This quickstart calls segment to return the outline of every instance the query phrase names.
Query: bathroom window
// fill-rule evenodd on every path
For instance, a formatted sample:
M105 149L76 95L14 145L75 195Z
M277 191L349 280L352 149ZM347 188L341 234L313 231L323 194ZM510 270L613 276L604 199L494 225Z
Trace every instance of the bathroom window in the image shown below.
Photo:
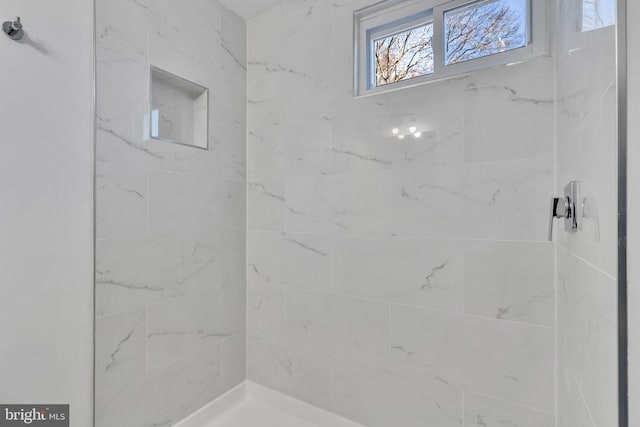
M522 0L498 0L494 1L477 1L454 9L448 10L444 13L444 36L445 64L450 65L508 51L526 46L528 41L527 30L527 2Z
M371 47L370 53L373 64L373 69L371 78L375 87L378 87L434 73L433 28L433 22L430 10L428 12L392 23L390 25L377 28L375 32L370 33Z
M616 10L615 0L582 0L581 29L582 32L587 32L615 25L616 15Z
M533 57L547 54L546 0L456 0L443 3L439 0L389 0L355 12L355 75L354 94L359 96L448 77L484 68L522 61Z

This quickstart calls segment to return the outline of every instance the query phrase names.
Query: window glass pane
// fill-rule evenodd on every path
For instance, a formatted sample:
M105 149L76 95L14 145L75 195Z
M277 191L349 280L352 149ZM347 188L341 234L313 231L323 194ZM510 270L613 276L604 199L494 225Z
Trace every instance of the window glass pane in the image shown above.
M476 2L444 13L445 47L445 65L450 65L526 46L527 42L527 0L500 0L486 1Z
M594 30L615 24L615 0L582 0L582 31L584 32Z
M432 40L433 36L433 22L404 31L375 40L373 44L375 65L375 83L376 87L433 73L434 69Z

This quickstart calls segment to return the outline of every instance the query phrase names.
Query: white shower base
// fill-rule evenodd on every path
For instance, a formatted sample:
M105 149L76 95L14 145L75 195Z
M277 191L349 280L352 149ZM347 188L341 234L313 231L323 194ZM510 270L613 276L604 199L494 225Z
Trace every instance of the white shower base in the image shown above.
M174 426L175 427L363 427L363 426L331 413L250 381L246 381Z

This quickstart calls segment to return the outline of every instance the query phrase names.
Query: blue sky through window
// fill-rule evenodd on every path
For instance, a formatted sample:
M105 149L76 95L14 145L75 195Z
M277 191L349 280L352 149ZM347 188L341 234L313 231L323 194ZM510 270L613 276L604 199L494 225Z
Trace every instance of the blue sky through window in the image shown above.
M433 37L433 23L430 22L374 41L375 68L376 72L375 83L376 87L429 74L434 73L434 62L432 41Z
M488 1L476 1L444 13L445 38L445 65L450 65L526 46L527 42L527 0L500 0Z
M539 9L538 0L471 0L464 2L456 2L457 6L446 5L436 6L433 10L417 11L413 15L376 27L368 28L368 70L367 83L371 89L402 81L433 74L447 74L462 68L449 66L525 47L532 43L534 48L540 49L529 36L531 13L532 8ZM532 53L528 50L521 50L508 58L519 58ZM436 49L440 54L436 58L433 48L434 42L443 47L443 51ZM434 16L443 26L434 25ZM434 34L435 27L439 28L438 34ZM471 65L463 69L476 68ZM487 65L484 61L476 64Z
M585 32L594 30L608 26L615 25L616 14L615 7L615 0L582 0L582 32Z

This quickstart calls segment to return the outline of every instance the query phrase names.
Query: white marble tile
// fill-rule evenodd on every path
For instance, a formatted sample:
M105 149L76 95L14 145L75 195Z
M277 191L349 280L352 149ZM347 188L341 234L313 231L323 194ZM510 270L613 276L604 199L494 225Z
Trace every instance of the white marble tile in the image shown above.
M554 97L552 61L546 59L548 72L541 74L522 73L520 77L514 69L504 81L488 84L477 78L468 84L464 93L464 160L468 162L531 158L549 158L554 156Z
M297 345L280 339L255 336L248 336L248 379L288 394L294 397L325 409L330 409L330 368L331 362L329 354Z
M462 180L462 170L460 166L439 166L441 167L406 169L387 172L385 183L383 199L392 211L391 216L391 234L402 236L449 237L463 237L465 223L468 221L468 214L464 209L467 202L467 195L463 193Z
M287 80L284 107L284 117L278 149L282 164L282 175L287 176L301 176L325 174L331 173L333 159L332 145L334 141L333 130L333 114L331 94L323 84L319 84L314 80L296 75L292 75Z
M97 397L98 426L169 426L245 378L246 234L246 89L246 24L215 1L189 0L183 2L136 0L99 0L97 4L97 159L103 165L98 186L98 238L107 239L98 241L96 257L96 312L101 315L148 308L149 324L146 374L121 387L119 382ZM209 150L205 150L149 139L148 127L150 63L209 88ZM105 334L105 345L110 345L124 331L114 328L96 336L98 344ZM108 332L116 335L109 342Z
M218 265L220 266L220 277L222 285L244 285L246 281L246 234L244 231L230 231L215 234L218 242L217 248L221 256L221 261Z
M254 32L257 31L263 32L267 26L280 22L286 14L286 4L283 2L277 2L274 6L255 16L248 20L247 25L250 39ZM252 43L248 46L251 47ZM251 51L249 55L251 57Z
M475 241L467 241L464 245L464 313L549 326L554 325L554 249L552 244L542 243Z
M147 57L148 32L151 26L146 6L142 3L129 0L117 0L109 3L103 2L96 2L96 77L98 84L116 90L121 93L145 93L149 80L149 71Z
M389 359L389 304L360 299L337 296L333 296L331 303L333 326L332 353L341 355L367 363L372 363L382 366L387 366ZM289 309L286 316L290 315Z
M617 247L618 243L617 230L617 181L618 159L617 150L616 85L611 85L593 107L584 120L575 130L575 134L563 141L558 148L558 162L563 166L558 170L559 193L568 181L577 180L582 181L583 195L591 200L589 217L584 219L582 232L578 233L563 233L561 223L555 239L573 252L614 276L617 268Z
M333 207L330 198L334 197L331 185L335 178L318 176L305 178L290 179L286 181L285 197L287 209L285 218L287 231L300 232L330 232L347 226L343 224L337 225L334 216ZM349 192L349 188L345 186L345 193Z
M317 52L327 48L328 40L323 37L318 37L318 34L324 34L331 26L331 13L332 3L320 1L311 3L304 3L298 2L299 7L292 7L288 4L286 18L286 31L282 40L282 54L280 63L293 79L299 78L312 81L316 84L321 85L323 81L331 70L331 65L322 54L318 56ZM287 54L287 52L295 52L295 55Z
M507 240L547 241L548 225L545 221L548 217L549 201L553 195L554 175L554 163L552 159L530 159L465 165L463 188L463 210L465 219L464 234L466 238L482 238Z
M246 81L247 61L247 38L246 23L241 20L234 19L235 17L222 16L221 37L221 42L220 46L225 54L227 60L222 61L221 68L227 71Z
M262 228L310 237L315 244L331 237L334 247L325 252L333 261L309 262L310 254L301 261L283 248L282 242L253 233L249 237L248 279L256 284L256 303L262 303L253 323L260 334L282 336L282 316L286 317L286 341L263 338L282 362L285 348L294 346L319 359L327 351L382 365L382 354L365 346L352 348L351 332L344 343L335 348L336 340L353 325L359 333L383 317L370 315L363 324L342 320L335 300L349 301L344 308L353 317L375 312L370 299L454 311L462 311L463 239L545 240L548 200L553 194L553 80L549 78L553 62L548 58L445 82L431 84L369 98L352 99L352 44L342 42L352 38L353 10L372 3L367 0L339 0L332 3L294 0L249 23L249 178L261 184L249 200L265 210ZM370 425L423 425L426 419L437 425L462 425L462 386L546 410L552 410L553 331L549 328L432 311L431 321L406 321L394 331L419 348L416 353L436 352L438 367L430 370L402 360L390 343L394 368L408 372L406 376L371 367L351 368L344 372L339 406L341 413ZM519 320L550 325L549 300L528 307L526 299L553 282L538 280L538 272L514 271L502 283L485 284L492 298L474 297L472 309L482 315L494 317L504 301L519 307L512 312ZM283 388L291 375L276 359L263 369L260 381ZM482 147L476 161L501 160L493 163L463 166L463 138ZM334 67L325 79L325 63L318 63L313 46L329 44ZM403 128L415 124L421 128L422 138L400 141L390 133L394 127ZM481 264L480 256L469 267L485 280L505 275ZM516 140L496 126L478 135L482 121L496 122L502 118L504 126L523 134ZM250 365L264 366L266 357L249 350ZM354 309L348 296L366 298L367 309ZM264 268L251 263L254 248L262 255ZM513 276L524 286L510 293ZM527 275L538 287L526 286ZM331 32L330 41L316 35ZM282 197L264 196L263 190ZM333 331L339 321L343 330ZM522 120L520 111L530 115Z
M278 149L283 133L282 126L285 120L285 77L282 71L278 68L257 58L253 58L248 61L247 120L248 175L250 180L266 180L281 177L283 173L283 161Z
M248 222L248 230L269 231L285 230L285 211L286 207L285 198L285 184L284 180L271 180L269 181L256 181L248 182L247 186L248 202L247 200Z
M331 119L327 110L323 116L316 119L304 119L288 118L282 126L282 135L278 147L278 153L282 161L282 176L298 176L321 175L331 173L332 167L332 136ZM305 95L313 98L313 94L303 89L302 90Z
M601 335L594 333L587 334L575 332L563 335L562 344L566 350L568 361L577 379L576 383L580 388L580 394L588 405L589 411L597 426L617 425L618 401L617 384L618 380L617 369L617 335Z
M138 378L123 386L110 389L96 395L96 427L135 427L168 426L172 425L221 394L219 348L196 358L158 370L150 371L147 376Z
M213 71L223 71L219 64L236 62L227 57L227 53L222 47L222 16L205 6L204 2L191 0L187 7L178 7L170 2L152 2L149 12L149 19L151 26L148 39L148 58L152 64L204 85L206 87L215 88L216 80L211 74L207 74ZM203 55L203 50L209 54ZM168 70L166 66L174 69Z
M231 336L233 331L228 329L220 317L220 293L210 292L175 298L148 306L148 325L147 335L148 363L149 369L154 369L179 362L186 359L195 357L200 354L207 354L218 348L220 340Z
M573 42L564 48L558 58L557 72L558 90L558 101L557 128L558 140L561 144L573 135L576 129L583 121L606 90L615 80L615 45L613 39L605 40L585 46L570 46ZM592 65L588 67L584 67L585 62ZM563 171L562 167L558 170Z
M387 304L354 298L289 289L286 289L285 319L286 327L285 337L290 341L336 354L385 367L388 363L389 329L389 309Z
M461 163L462 119L461 89L452 83L436 86L424 86L400 93L384 94L375 97L358 99L346 99L337 101L333 116L333 171L338 172L352 172L362 170L410 168L448 164L457 164ZM408 130L413 127L422 135L416 139ZM392 131L396 127L400 135L407 135L401 141Z
M243 282L242 284L222 285L220 290L220 294L216 306L211 308L218 313L218 320L221 329L226 334L233 334L233 335L245 333L246 329L246 313L247 301L246 286Z
M145 237L147 230L147 175L145 170L123 166L112 165L98 162L96 166L96 234L97 239L125 237Z
M258 179L326 173L331 172L331 138L330 95L325 81L329 71L329 63L314 53L327 43L320 38L310 37L311 33L330 26L331 5L319 2L282 16L277 25L268 25L269 39L254 35L250 25L249 74L249 122L250 146L254 148L249 150L251 178ZM284 52L296 51L296 55L289 55ZM279 39L273 44L272 39Z
M252 111L268 113L272 119L276 117L275 123L281 122L284 118L285 111L286 83L285 69L278 65L276 57L280 51L279 47L272 44L271 40L278 35L272 33L269 37L261 36L252 41L248 47L250 54L247 65L247 111L251 119L249 124L265 124L269 122L259 115L252 114ZM273 31L283 31L282 28L273 27Z
M204 176L158 172L153 171L149 173L149 230L151 234L189 233L223 231L239 231L245 228L246 189L244 182L218 179Z
M279 285L257 283L250 281L248 285L247 318L248 324L248 332L255 335L266 335L284 338L285 310L285 288Z
M554 338L553 329L423 309L391 305L391 367L395 369L425 372L449 384L454 384L488 395L547 411L553 409L553 348Z
M606 425L615 424L617 415L617 303L616 280L564 250L560 250L558 266L559 273L558 286L559 339L568 364L576 377L577 385L588 406L596 425Z
M336 100L344 100L348 97L352 97L352 93L354 84L353 79L353 46L343 42L353 37L353 12L359 8L352 0L337 0L333 1L332 16L331 39L331 59L334 66L334 72L329 76L330 86L335 95ZM365 1L355 0L359 3L363 3Z
M96 391L99 393L113 387L121 386L146 373L146 310L140 309L134 311L96 318L96 332L95 365Z
M596 427L587 405L580 390L565 354L561 347L558 351L558 375L557 382L558 386L557 399L557 406L558 410L557 419L557 427Z
M332 365L332 407L335 412L370 427L404 426L408 427L430 425L441 427L460 426L462 422L462 390L444 383L427 375L417 374L402 374L350 360L334 357Z
M331 290L331 270L332 256L331 241L328 236L317 234L262 232L250 232L248 239L249 245L247 257L247 279L249 283L264 283L275 284L321 291Z
M246 379L246 337L244 333L239 333L223 339L220 343L220 372L221 390L229 390L241 383Z
M249 117L247 136L247 170L248 176L251 181L263 181L270 180L282 177L283 162L282 157L278 149L278 143L282 137L282 133L281 124L275 123L270 126L262 126L253 124L252 119L256 114L252 112L251 101L249 101Z
M144 117L148 112L149 62L168 68L186 78L198 81L208 88L210 84L197 76L196 71L206 68L205 64L193 60L173 44L180 38L189 37L184 46L193 46L195 42L208 38L183 32L178 38L181 26L193 27L193 22L171 22L183 19L185 14L193 13L194 8L204 9L195 3L179 10L164 10L160 2L144 5L139 2L116 2L123 4L101 7L105 10L98 15L105 19L104 31L97 36L100 41L97 51L98 60L98 87L106 87L98 93L99 138L98 145L98 157L114 163L119 156L124 162L142 162L174 169L195 169L199 164L189 165L193 150L188 147L176 148L161 142L146 141L148 134L144 136ZM180 60L173 63L164 63L156 52L155 45L163 45L165 56L171 56L172 51ZM119 114L132 114L132 108L121 108L123 95L133 98L124 105L138 106L130 120L117 119ZM211 26L211 34L215 36L218 32ZM100 143L102 139L113 143L105 145ZM199 30L206 32L209 25L203 26ZM133 134L127 128L131 121ZM201 155L198 159L211 156ZM210 15L207 19L216 19Z
M615 27L586 32L574 32L580 18L576 12L579 0L559 2L558 56L557 61L557 109L556 120L557 144L558 194L567 181L582 180L584 196L592 200L590 218L585 219L582 230L578 233L566 233L560 228L556 235L558 250L558 427L617 425L617 346L616 301L617 221L617 148Z
M98 4L98 117L98 158L115 163L124 162L233 178L244 177L244 136L237 131L245 129L245 117L244 26L225 17L205 2L194 0L184 8L177 8L169 3L151 2L117 1L109 5ZM174 146L146 140L148 136L143 134L145 117L149 108L148 92L150 63L176 73L185 78L196 81L211 90L211 149L204 152L187 147ZM122 120L123 114L132 116ZM133 132L129 132L131 122ZM122 105L131 106L123 109Z
M146 87L135 93L120 92L101 84L99 80L97 90L97 132L96 155L98 161L140 168L151 168L169 171L194 173L225 178L243 180L246 175L244 133L245 124L243 116L236 121L220 118L211 114L210 126L209 149L204 150L149 138L148 120L149 110L149 101Z
M145 88L134 93L116 91L98 80L97 87L96 126L96 159L100 162L115 164L122 164L140 167L156 167L171 164L166 148L177 147L177 145L149 139L148 122L150 105L145 82ZM148 69L145 77L148 81ZM121 105L128 105L122 109Z
M465 406L464 427L471 427L477 426L496 427L508 425L518 427L551 427L555 426L554 414L551 412L545 412L522 406L513 404L508 402L469 392L465 392L464 400Z
M617 293L616 280L612 277L563 248L558 248L558 311L559 333L570 332L594 333L604 335L615 335L617 326Z
M385 189L390 186L387 177L376 173L365 174L320 176L291 179L287 180L285 194L287 206L286 217L287 230L294 232L313 232L351 234L371 233L376 234L389 234L391 207L389 203L385 203Z
M244 123L240 117L237 122L229 120L220 119L214 116L209 125L209 146L207 151L188 149L189 147L182 147L177 150L175 158L179 163L176 169L236 180L244 180L246 176L246 150L245 135L246 131Z
M329 294L309 292L292 289L285 289L285 335L287 339L297 344L330 352L333 346L334 335L337 331L333 308L333 296ZM341 325L346 329L350 325Z
M280 4L248 22L247 27L247 37L248 41L247 54L250 72L252 62L265 64L269 63L274 65L273 70L281 65L286 52L281 47L288 36L287 16L287 12L284 4Z
M458 311L462 310L463 249L460 242L450 240L407 238L349 238L345 237L334 240L334 281L335 291L343 294L399 303Z
M215 0L214 2L207 0L202 0L201 3L208 7L216 14L221 15L223 22L223 28L226 21L228 24L243 30L242 31L242 36L245 37L246 31L246 20L233 9L228 6L224 1Z
M247 100L247 82L244 73L229 72L220 74L219 79L214 79L210 86L213 87L210 103L211 113L213 118L241 127L242 129L246 129Z
M217 290L220 284L221 257L216 235L200 235L168 238L103 240L96 243L96 314L103 315L143 307L148 303L164 299L207 290Z
M525 427L554 427L554 418L553 413L538 411L527 407L516 405L503 401L480 395L470 392L465 392L464 397L464 427L500 427L504 426Z

